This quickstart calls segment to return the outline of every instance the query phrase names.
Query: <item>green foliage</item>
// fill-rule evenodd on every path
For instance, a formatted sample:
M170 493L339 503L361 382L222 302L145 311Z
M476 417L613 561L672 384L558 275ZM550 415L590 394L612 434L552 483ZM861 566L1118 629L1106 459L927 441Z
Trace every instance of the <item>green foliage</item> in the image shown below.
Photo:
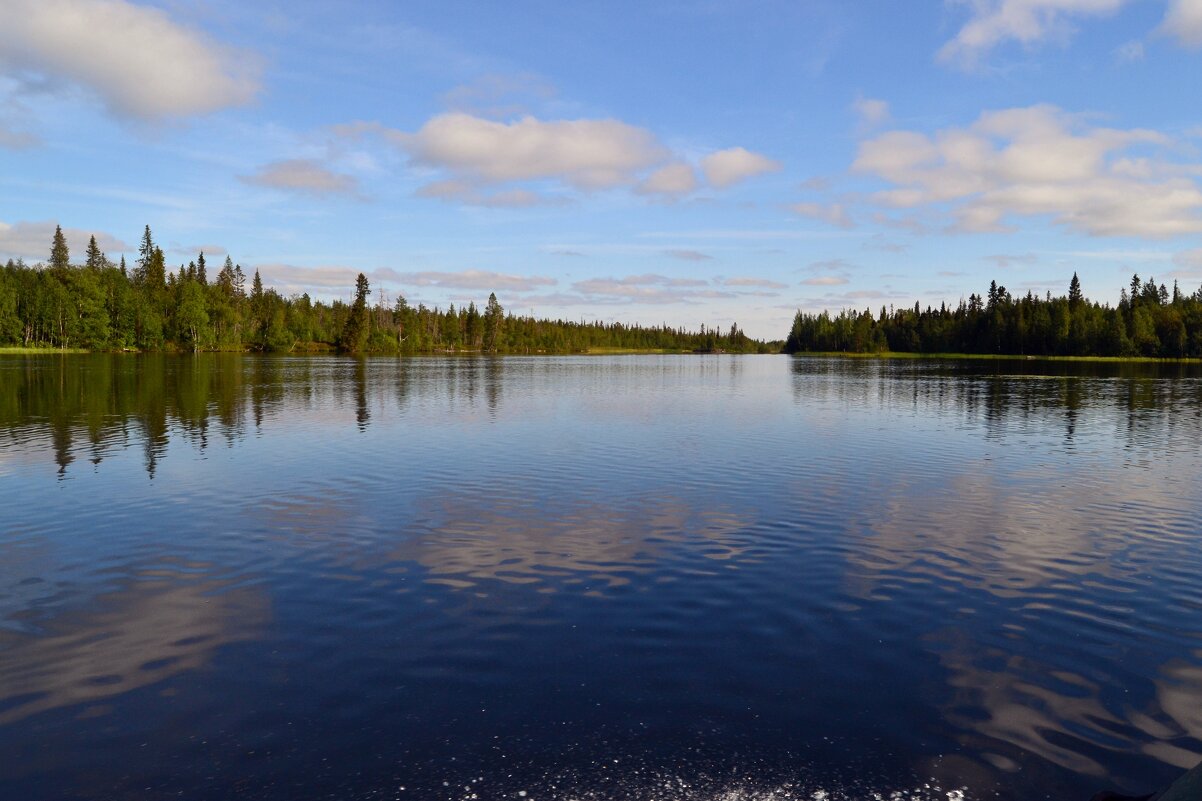
M142 235L135 266L127 272L123 256L117 267L109 262L91 237L84 266L71 266L60 229L52 246L53 264L30 266L18 260L0 267L0 347L155 351L164 349L293 351L338 349L355 353L409 354L439 352L534 353L635 350L769 352L779 347L747 338L734 324L725 332L703 326L699 333L664 326L652 327L614 323L538 319L507 314L493 293L482 310L472 302L457 308L411 307L402 295L390 306L383 294L373 306L367 276L358 275L353 302L314 302L308 295L286 298L266 286L256 270L248 295L244 270L229 257L210 284L203 252L192 265L170 268L148 225ZM860 325L858 343L873 332ZM1190 328L1187 323L1185 348L1190 348Z
M1039 298L1030 293L1016 300L1004 287L992 283L986 299L973 294L956 309L908 308L882 311L876 318L869 312L844 311L833 317L828 313L812 314L797 313L784 348L786 352L885 352L1000 354L1063 356L1138 356L1162 358L1202 357L1202 289L1188 297L1175 286L1171 296L1166 286L1134 276L1116 308L1090 302L1083 297L1078 277L1074 274L1067 296Z
M209 318L203 285L197 281L189 280L182 284L179 291L179 301L176 311L176 324L179 331L181 343L188 345L195 351L200 349L208 338L209 330Z

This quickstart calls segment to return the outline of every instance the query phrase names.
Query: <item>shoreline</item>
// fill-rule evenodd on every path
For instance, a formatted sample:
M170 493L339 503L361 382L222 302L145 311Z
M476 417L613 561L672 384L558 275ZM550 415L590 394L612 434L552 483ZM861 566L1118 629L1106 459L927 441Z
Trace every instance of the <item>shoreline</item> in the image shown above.
M194 355L231 355L316 356L383 357L398 358L447 356L466 357L493 356L563 356L568 355L591 356L618 355L782 355L781 351L769 351L765 353L754 351L724 351L720 354L681 349L659 348L590 348L583 350L542 350L523 352L484 353L478 350L443 351L439 350L401 353L393 351L367 351L353 354L340 352L333 348L299 348L289 351L223 350L202 350L195 352L190 350L174 349L146 351L132 350L93 350L73 348L62 349L58 348L9 346L0 348L0 355L52 356L57 355L115 355L126 356L159 355L181 356Z
M1179 364L1202 364L1202 359L1190 357L1172 358L1133 356L1067 356L1045 355L948 353L892 352L876 352L868 353L837 351L810 352L801 351L787 355L794 357L895 360L964 360L1063 362L1134 363Z

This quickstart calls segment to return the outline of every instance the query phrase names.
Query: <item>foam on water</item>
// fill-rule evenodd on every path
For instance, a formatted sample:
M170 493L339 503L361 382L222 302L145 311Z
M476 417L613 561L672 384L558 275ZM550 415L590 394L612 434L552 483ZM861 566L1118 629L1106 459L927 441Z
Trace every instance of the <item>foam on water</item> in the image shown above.
M884 789L855 781L836 783L811 781L806 779L760 782L753 776L718 777L702 774L691 777L635 769L628 774L614 775L604 779L588 778L569 773L532 782L526 780L518 790L511 777L476 777L469 780L444 782L441 794L400 786L393 794L370 797L390 797L400 801L417 798L441 801L974 801L967 788L945 788L933 778L906 789Z

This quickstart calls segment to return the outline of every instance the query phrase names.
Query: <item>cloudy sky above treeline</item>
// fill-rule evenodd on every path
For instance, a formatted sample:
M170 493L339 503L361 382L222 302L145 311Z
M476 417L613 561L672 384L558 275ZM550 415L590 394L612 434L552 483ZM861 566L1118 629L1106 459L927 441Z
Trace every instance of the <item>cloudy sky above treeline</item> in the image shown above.
M1133 272L1194 291L1202 276L1202 0L722 0L646 2L233 2L229 0L0 0L0 258L46 259L54 226L62 225L77 256L92 233L112 259L131 258L147 223L172 264L230 257L283 293L348 298L358 271L386 294L432 305L481 303L492 290L510 311L557 317L742 327L755 336L780 338L795 311L956 302L996 280L1015 294L1062 292L1075 271L1089 296L1113 302Z

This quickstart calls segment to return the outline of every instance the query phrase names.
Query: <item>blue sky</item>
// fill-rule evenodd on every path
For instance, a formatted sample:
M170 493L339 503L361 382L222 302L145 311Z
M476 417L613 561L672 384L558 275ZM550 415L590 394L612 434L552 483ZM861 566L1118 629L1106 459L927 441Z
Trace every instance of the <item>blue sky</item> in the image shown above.
M62 224L77 255L92 232L113 259L132 252L146 223L175 265L204 249L210 262L229 256L283 292L347 298L359 270L388 293L431 305L481 303L493 289L508 310L572 318L741 326L754 336L783 337L794 310L956 302L995 279L1015 293L1063 291L1075 270L1089 296L1113 302L1134 271L1194 291L1202 275L1202 0L1004 0L612 2L133 2L129 0L0 0L0 258L45 259L54 225Z

